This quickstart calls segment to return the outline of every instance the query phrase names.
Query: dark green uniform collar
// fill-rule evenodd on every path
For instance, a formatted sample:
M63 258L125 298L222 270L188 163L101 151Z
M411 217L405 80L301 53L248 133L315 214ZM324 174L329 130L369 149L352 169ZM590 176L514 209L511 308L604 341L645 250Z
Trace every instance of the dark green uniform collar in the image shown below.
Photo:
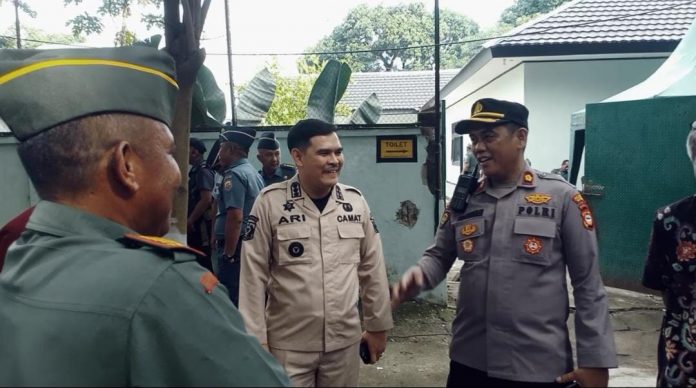
M106 237L112 239L116 239L121 237L127 233L134 233L131 229L107 219L72 207L49 201L42 201L37 204L31 216L27 225L27 229L33 230L62 237L74 235L101 237Z

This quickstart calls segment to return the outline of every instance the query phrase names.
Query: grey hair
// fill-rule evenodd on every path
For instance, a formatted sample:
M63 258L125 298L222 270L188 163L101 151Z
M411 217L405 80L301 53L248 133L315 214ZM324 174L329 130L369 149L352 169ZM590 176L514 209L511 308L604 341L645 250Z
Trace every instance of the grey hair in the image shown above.
M686 142L686 146L687 154L692 162L694 161L694 157L696 157L696 120L691 125L691 129L687 137Z
M56 200L62 196L83 193L91 187L98 164L104 153L120 141L127 140L135 147L137 147L144 128L138 116L127 114L103 114L80 118L61 124L43 132L21 143L17 148L19 157L40 198L47 200Z

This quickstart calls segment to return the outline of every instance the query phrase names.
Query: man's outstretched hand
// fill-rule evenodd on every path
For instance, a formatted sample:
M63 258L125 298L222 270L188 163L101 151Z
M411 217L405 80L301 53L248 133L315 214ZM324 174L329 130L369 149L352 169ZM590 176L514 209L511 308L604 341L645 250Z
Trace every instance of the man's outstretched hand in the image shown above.
M400 280L392 286L391 293L391 305L393 311L402 303L418 295L424 286L424 275L420 267L416 266L413 266L406 271Z

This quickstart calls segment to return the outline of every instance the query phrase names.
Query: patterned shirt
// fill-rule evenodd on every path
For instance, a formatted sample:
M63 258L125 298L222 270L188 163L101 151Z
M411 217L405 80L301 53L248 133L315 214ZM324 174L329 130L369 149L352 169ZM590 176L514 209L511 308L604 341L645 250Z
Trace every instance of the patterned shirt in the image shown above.
M657 386L696 386L696 321L696 196L691 196L658 210L653 225L652 234L642 282L647 287L664 292L666 309L663 319L658 349L658 369Z

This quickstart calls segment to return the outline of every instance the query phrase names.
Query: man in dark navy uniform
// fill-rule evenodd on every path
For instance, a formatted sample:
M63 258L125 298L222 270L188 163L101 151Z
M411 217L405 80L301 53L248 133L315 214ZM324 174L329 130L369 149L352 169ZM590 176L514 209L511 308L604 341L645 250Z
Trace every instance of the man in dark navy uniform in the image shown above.
M210 240L212 225L211 207L213 199L212 194L214 183L214 176L213 172L208 165L204 156L206 149L204 143L200 139L192 137L189 141L190 148L189 161L191 168L189 172L188 189L189 190L188 201L187 240L188 245L201 251L206 254L205 258L199 257L198 260L201 265L212 271L211 256Z
M262 165L262 169L258 171L263 179L265 186L287 180L293 177L297 171L292 165L280 163L281 157L279 142L275 138L275 134L271 132L266 132L261 135L258 142L257 151L258 149L257 157Z

